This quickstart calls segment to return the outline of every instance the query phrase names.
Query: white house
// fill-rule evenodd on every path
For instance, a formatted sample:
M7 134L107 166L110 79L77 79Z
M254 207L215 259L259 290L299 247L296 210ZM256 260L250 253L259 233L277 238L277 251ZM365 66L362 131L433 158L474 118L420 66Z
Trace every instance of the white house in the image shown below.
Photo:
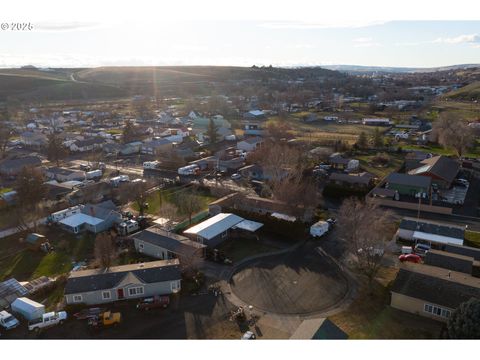
M237 143L237 149L249 152L256 150L259 146L261 146L263 142L263 138L259 137L250 137L238 142Z

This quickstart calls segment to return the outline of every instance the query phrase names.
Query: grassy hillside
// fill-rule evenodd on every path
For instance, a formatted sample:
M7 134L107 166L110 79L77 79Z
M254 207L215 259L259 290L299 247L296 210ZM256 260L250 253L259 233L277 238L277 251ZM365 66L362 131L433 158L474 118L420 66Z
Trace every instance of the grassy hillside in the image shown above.
M470 101L473 99L475 100L479 100L480 98L480 81L479 81L472 83L459 89L446 94L446 98L457 100Z

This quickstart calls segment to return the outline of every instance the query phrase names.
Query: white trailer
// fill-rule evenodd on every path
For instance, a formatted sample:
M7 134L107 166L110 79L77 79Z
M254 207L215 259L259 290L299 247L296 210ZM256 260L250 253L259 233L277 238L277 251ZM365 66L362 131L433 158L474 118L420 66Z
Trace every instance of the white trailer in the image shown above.
M190 165L189 165L182 167L181 166L178 170L178 174L181 175L196 175L198 174L200 170L198 165L194 164Z
M130 234L140 229L139 223L137 221L133 220L128 220L123 222L118 225L118 231L120 235L125 236Z
M130 180L128 175L119 175L121 176L114 177L110 179L110 183L114 186L116 187L120 184L119 183L125 182L129 182Z
M15 313L22 315L26 319L30 321L36 319L41 318L45 311L45 306L32 300L25 297L21 297L16 299L11 305L11 310Z
M102 170L98 169L96 170L86 172L86 179L89 180L93 179L97 179L101 178L103 174Z
M82 208L81 204L76 206L72 207L53 213L49 215L47 221L51 223L56 223L68 217L81 213Z
M320 237L327 233L329 229L329 223L325 221L318 221L317 223L313 224L310 228L310 235L314 237Z
M159 161L148 161L143 163L143 168L146 169L155 169L159 167L160 163Z

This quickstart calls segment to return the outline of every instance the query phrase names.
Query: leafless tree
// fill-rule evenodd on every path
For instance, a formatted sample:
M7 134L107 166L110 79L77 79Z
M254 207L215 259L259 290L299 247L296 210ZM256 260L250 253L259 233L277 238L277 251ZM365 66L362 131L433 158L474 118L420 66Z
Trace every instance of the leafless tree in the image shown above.
M111 234L107 232L104 232L97 235L95 239L94 250L94 255L96 260L101 267L107 270L111 265L113 261L116 256L116 251L114 243Z
M189 223L191 223L192 219L192 215L201 210L202 208L202 204L200 198L197 194L196 188L191 190L184 191L176 195L176 204L180 212L188 215Z
M124 189L121 193L124 201L133 201L137 205L139 212L140 216L143 216L144 214L149 191L154 185L149 182L144 180L140 182L135 182L127 184Z
M41 216L42 202L46 194L46 188L44 184L44 177L40 170L28 167L23 169L18 175L16 180L15 187L17 193L16 212L17 220L20 226L29 230L32 222L35 231L38 219Z
M375 277L380 267L387 243L392 237L394 233L394 224L389 211L379 208L376 204L368 202L364 202L356 198L348 198L343 203L339 211L338 220L338 234L340 239L345 242L347 253L353 260L357 271L366 276L370 288Z
M57 134L53 133L51 133L48 137L47 152L47 156L50 161L54 161L58 167L60 165L60 161L66 157L68 153L66 148L63 145L61 138L59 138Z
M12 135L12 130L7 127L3 124L1 124L0 131L0 149L1 159L5 158L6 154L6 149L9 141Z
M170 229L174 223L178 220L178 210L176 206L168 202L164 201L161 204L157 214L160 217L166 220L166 222L162 225L166 229Z
M472 130L465 121L456 116L449 113L442 113L437 121L435 121L433 125L433 134L437 139L439 144L445 147L454 148L460 158L466 151L466 150L472 146L475 136Z

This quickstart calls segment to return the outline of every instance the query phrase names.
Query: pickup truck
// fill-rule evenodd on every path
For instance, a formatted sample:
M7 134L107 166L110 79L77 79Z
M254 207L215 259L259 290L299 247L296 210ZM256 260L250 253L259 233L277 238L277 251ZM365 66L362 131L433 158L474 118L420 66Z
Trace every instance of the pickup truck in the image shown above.
M67 314L64 310L59 312L51 312L43 314L41 318L28 322L28 328L31 332L33 330L38 332L40 329L50 327L58 324L62 324L67 318Z
M4 329L9 330L13 329L19 325L19 321L16 318L6 311L0 311L0 324Z
M121 321L121 313L117 312L118 313L112 313L111 311L107 311L102 313L97 316L88 318L88 325L94 328L105 327L106 327L119 324Z
M154 296L152 297L148 297L141 300L137 305L137 309L142 310L148 311L148 310L161 307L166 308L169 304L170 298L167 296Z

